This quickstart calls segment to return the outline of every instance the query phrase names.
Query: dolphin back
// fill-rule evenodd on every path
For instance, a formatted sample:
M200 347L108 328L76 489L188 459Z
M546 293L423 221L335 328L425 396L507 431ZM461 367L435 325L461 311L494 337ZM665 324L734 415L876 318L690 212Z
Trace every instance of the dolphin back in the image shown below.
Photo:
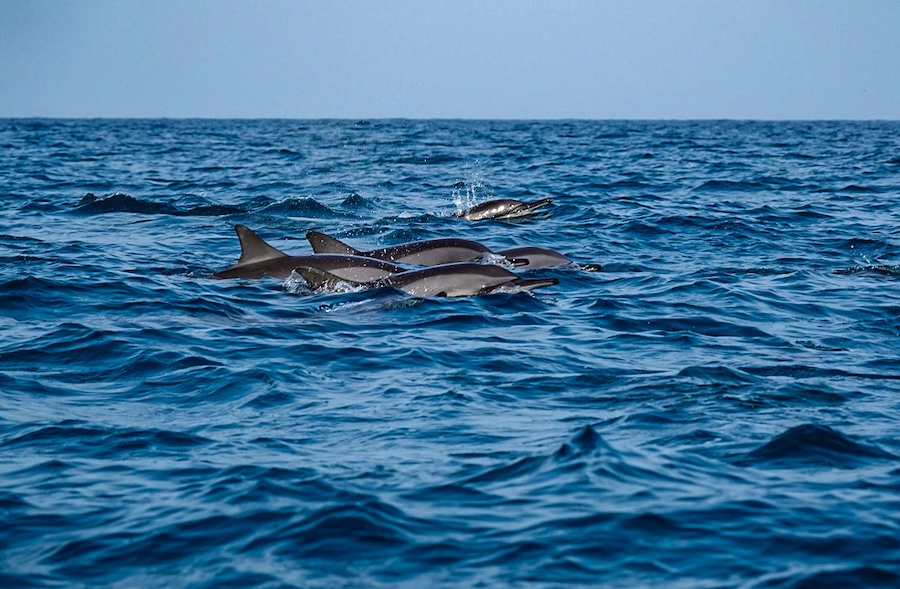
M473 221L488 219L508 219L527 215L539 208L543 207L552 203L552 198L545 198L532 202L528 203L513 199L497 199L485 202L470 208L455 215Z
M528 246L516 247L498 251L496 253L510 259L516 267L528 270L564 266L575 264L572 260L560 253L550 249Z
M325 270L308 266L299 266L293 269L297 273L306 281L309 287L313 289L326 288L335 288L338 284L343 283L355 286L362 283L349 279L345 279Z
M315 253L327 253L362 256L362 252L335 238L323 233L315 231L309 231L306 236L312 248Z
M530 279L519 278L510 282L523 291L529 291L540 288L557 285L560 281L555 278L546 278L542 279L538 278L534 279Z
M528 203L524 203L519 207L507 213L499 218L508 218L522 216L529 214L537 209L542 208L552 203L552 198L546 198Z
M516 278L505 283L494 286L489 286L482 290L479 294L489 294L497 292L525 292L540 288L551 286L558 284L559 280L554 278L538 278L532 279Z

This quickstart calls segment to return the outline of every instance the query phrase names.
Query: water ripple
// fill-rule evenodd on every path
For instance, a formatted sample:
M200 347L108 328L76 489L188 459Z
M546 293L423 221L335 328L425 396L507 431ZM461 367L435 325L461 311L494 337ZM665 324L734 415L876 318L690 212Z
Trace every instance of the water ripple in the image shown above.
M6 213L0 235L0 514L0 587L223 587L745 587L896 586L900 545L896 517L900 363L895 352L900 323L897 181L900 127L894 122L603 121L221 121L201 120L0 120L0 197ZM411 296L392 288L317 294L301 280L211 280L210 276L239 258L233 225L249 225L283 252L310 254L306 232L320 230L368 249L441 236L471 239L495 250L528 245L554 249L580 265L528 272L560 283L541 291L450 299ZM522 219L473 223L450 215L462 207L495 198L554 199L543 212Z

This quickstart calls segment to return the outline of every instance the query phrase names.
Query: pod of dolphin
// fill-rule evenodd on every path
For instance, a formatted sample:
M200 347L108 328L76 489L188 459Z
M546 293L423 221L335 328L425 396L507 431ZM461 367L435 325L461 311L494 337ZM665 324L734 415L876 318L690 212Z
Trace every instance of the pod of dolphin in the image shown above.
M558 284L556 278L523 278L508 269L492 263L501 259L517 269L529 270L565 266L577 266L571 259L553 250L537 247L520 247L494 251L478 242L456 238L440 238L407 243L369 251L361 251L327 234L311 231L306 235L314 254L296 256L285 253L273 247L244 225L236 225L235 229L240 243L241 251L238 263L211 276L218 279L242 278L249 279L268 277L286 279L293 273L299 274L312 289L333 289L342 283L361 288L393 287L414 296L445 297L468 296L498 292L522 292ZM553 202L547 198L531 203L510 199L500 199L486 202L454 215L470 220L505 219L524 216ZM599 265L590 264L578 266L587 270L599 270ZM421 266L415 270L403 265Z

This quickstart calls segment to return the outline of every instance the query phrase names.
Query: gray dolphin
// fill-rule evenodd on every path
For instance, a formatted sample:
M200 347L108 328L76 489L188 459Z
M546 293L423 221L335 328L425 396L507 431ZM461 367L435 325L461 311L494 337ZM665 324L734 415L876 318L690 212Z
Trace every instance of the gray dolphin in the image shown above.
M485 294L500 291L521 292L558 284L558 279L524 279L509 271L498 266L468 263L455 263L404 272L365 282L343 280L332 273L316 268L298 267L295 271L304 278L311 288L333 287L342 282L367 288L375 288L389 286L399 289L413 296L448 297L455 297Z
M524 246L501 250L494 253L517 261L516 268L523 270L532 270L557 267L568 266L591 272L600 271L603 267L599 264L578 264L564 255L554 250L539 247Z
M493 253L489 248L475 241L453 238L443 238L411 242L374 250L362 252L329 235L315 231L309 231L306 236L315 253L334 253L368 257L386 261L424 266L432 266L471 261L488 256Z
M273 247L244 225L234 225L241 247L240 258L235 265L213 274L212 278L222 279L239 278L256 278L269 277L286 279L297 266L310 267L325 270L345 280L366 281L406 271L403 267L377 259L350 255L317 254L300 256L288 255Z
M505 257L520 260L524 262L516 265L518 269L528 270L575 265L573 261L562 254L553 250L537 247L526 246L506 249L495 253Z
M523 216L531 213L537 209L546 206L552 202L552 198L545 198L543 199L529 203L513 199L497 199L488 201L474 206L466 210L454 214L453 216L461 217L471 221L487 219L508 219Z

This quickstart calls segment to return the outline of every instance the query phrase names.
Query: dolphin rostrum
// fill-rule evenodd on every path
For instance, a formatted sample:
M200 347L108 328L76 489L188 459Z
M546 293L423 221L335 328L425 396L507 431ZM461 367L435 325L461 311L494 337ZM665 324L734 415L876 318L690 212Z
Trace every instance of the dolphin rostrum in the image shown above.
M343 280L334 274L317 268L307 267L297 267L295 271L304 278L311 288L333 288L342 282L366 288L393 287L414 296L445 297L455 297L487 294L500 291L511 292L521 292L558 284L558 279L525 279L499 266L468 263L455 263L408 271L365 282Z
M212 278L224 279L235 278L256 278L269 277L286 279L297 266L316 268L327 271L345 280L356 281L367 281L406 271L406 268L381 260L351 255L318 254L299 256L288 255L271 246L250 229L243 225L234 225L241 247L240 258L235 265L213 274Z
M487 201L460 212L454 214L453 216L460 217L473 221L488 219L506 219L524 216L551 203L552 198L545 198L534 202L528 203L513 199L498 199Z
M361 251L329 235L315 231L309 231L306 236L312 247L314 252L363 256L392 262L426 266L433 266L470 261L488 257L493 253L489 248L477 242L458 238L440 238L406 243L369 251ZM517 260L511 260L514 265Z

